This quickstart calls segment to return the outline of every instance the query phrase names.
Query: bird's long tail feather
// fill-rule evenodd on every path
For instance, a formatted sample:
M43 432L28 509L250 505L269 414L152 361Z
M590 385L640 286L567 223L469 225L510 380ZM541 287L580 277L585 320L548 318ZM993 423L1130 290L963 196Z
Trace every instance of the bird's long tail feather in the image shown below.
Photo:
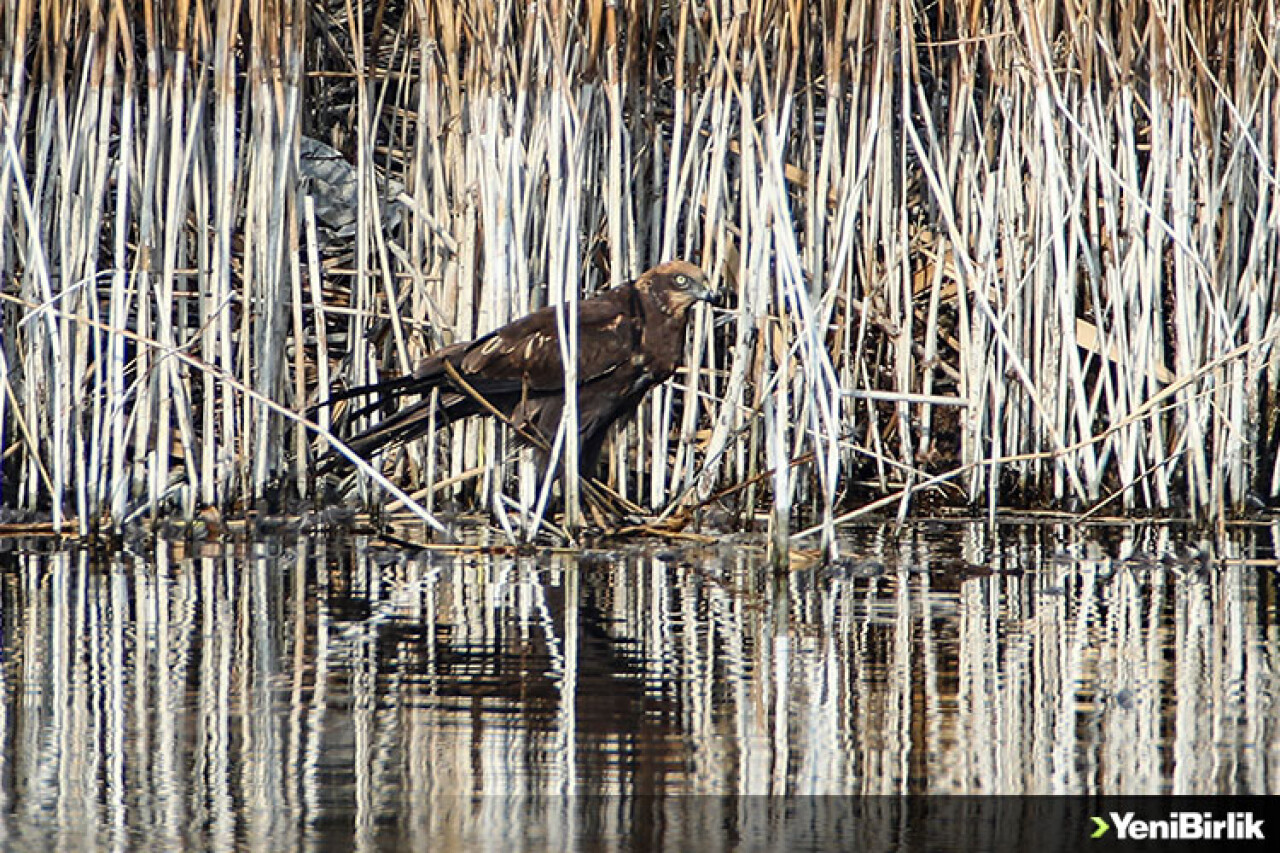
M331 393L327 398L314 405L313 410L329 407L336 403L373 394L381 396L398 396L422 380L410 374L395 378L336 391Z

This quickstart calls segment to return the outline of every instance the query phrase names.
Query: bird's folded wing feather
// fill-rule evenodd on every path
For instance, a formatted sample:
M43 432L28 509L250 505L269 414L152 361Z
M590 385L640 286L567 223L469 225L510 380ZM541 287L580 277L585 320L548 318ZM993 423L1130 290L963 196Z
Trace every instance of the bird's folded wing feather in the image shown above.
M564 372L555 308L549 306L476 340L455 356L453 362L464 378L475 383L478 389L490 393L523 388L533 392L554 392L564 390ZM580 303L578 320L579 384L584 385L608 375L628 364L638 352L637 318L629 315L626 302L612 297L612 292Z

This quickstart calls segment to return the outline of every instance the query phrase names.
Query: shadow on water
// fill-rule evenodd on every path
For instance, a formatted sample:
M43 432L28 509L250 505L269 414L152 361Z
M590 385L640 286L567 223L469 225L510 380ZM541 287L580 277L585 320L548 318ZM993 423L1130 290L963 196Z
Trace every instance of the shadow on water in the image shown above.
M358 539L283 538L190 553L175 543L96 565L82 552L19 546L0 555L0 839L7 847L90 846L341 848L393 842L436 849L562 845L564 837L627 837L657 794L1274 793L1280 762L1276 527L1242 531L1213 559L1189 547L1176 529L920 524L899 535L875 526L849 532L841 564L773 576L761 551L746 539L679 551L660 545L525 557L395 550ZM732 801L696 798L658 831L695 839L723 832Z

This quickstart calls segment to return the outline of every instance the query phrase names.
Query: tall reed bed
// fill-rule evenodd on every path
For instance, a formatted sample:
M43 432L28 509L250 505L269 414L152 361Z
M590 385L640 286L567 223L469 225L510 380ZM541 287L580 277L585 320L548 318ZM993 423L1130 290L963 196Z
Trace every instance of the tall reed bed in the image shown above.
M658 512L710 502L750 525L767 516L778 538L820 536L829 550L840 515L877 497L904 516L919 500L1060 507L1081 512L1173 509L1217 519L1279 494L1276 337L1277 190L1276 3L1145 4L765 2L352 2L15 0L0 21L0 270L4 291L3 502L86 530L162 513L254 505L317 494L311 463L330 446L328 411L318 413L321 436L296 417L331 387L401 373L440 342L469 338L543 304L569 303L677 255L700 262L731 296L727 312L698 315L685 372L650 398L610 452L605 478L622 497ZM546 526L546 490L530 457L492 424L465 423L382 461L383 470L422 516L446 504L481 506L516 539Z

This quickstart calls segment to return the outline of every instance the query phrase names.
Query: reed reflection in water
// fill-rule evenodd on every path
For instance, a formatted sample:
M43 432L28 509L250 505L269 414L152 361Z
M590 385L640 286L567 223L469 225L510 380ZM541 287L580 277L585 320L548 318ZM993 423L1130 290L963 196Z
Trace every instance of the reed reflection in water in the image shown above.
M919 525L895 536L886 528L857 529L844 544L853 561L776 578L749 539L689 550L650 545L575 554L506 555L402 551L355 539L288 538L185 554L183 546L160 541L152 551L96 563L86 552L19 549L1 555L0 842L12 847L128 845L273 848L387 841L470 844L572 833L575 820L605 832L626 832L628 796L675 793L1275 793L1280 787L1280 700L1274 661L1280 622L1272 529L1237 535L1219 560L1195 558L1172 529ZM595 812L554 807L538 825L510 803L561 794L606 795Z

